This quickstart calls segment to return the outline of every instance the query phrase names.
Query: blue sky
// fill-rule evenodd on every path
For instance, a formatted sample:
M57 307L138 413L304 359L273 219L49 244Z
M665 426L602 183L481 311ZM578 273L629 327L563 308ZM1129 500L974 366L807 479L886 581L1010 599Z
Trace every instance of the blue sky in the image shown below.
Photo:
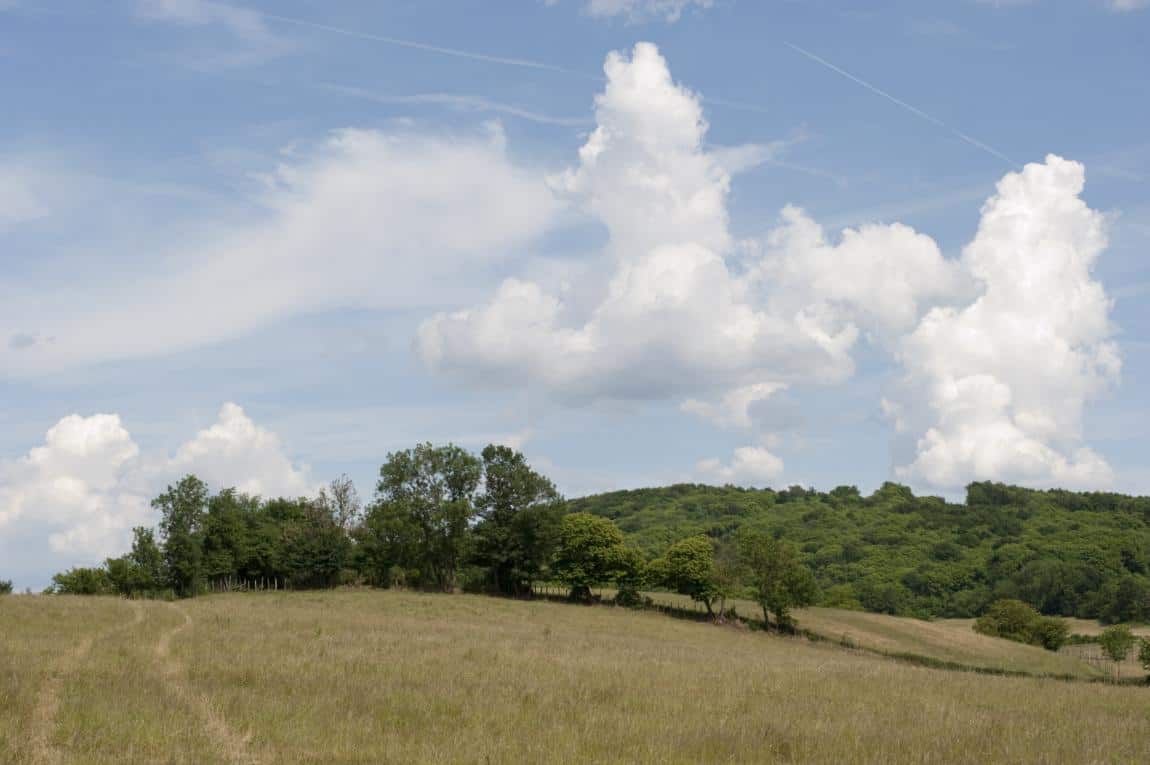
M686 480L755 485L875 486L892 479L951 497L970 479L1150 492L1145 446L1150 368L1150 76L1150 10L1134 0L890 3L628 0L339 2L162 0L0 0L0 575L39 588L55 570L117 552L132 524L151 522L146 498L184 471L260 493L303 493L344 472L369 496L385 453L423 441L516 444L569 495Z

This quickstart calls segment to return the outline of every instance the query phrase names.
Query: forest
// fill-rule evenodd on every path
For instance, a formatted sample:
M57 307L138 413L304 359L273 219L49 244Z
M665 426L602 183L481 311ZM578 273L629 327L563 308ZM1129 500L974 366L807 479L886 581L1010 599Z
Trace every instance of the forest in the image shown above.
M961 504L913 494L907 487L888 482L868 497L849 485L826 492L796 486L780 490L682 484L563 500L550 480L533 469L522 454L504 446L489 446L477 455L453 445L424 444L387 455L372 500L364 506L350 480L342 477L311 498L259 498L224 488L215 493L194 475L185 477L152 501L161 521L156 529L136 528L131 551L94 568L77 568L55 575L51 592L191 598L206 591L252 587L304 589L353 585L529 596L540 581L565 586L574 600L592 600L593 588L614 588L618 603L641 605L643 590L668 590L690 596L721 620L727 598L751 598L785 627L790 609L813 604L916 617L978 617L1002 600L1021 600L1043 615L1091 618L1109 623L1150 621L1150 499L1115 494L1033 490L992 483L971 483Z

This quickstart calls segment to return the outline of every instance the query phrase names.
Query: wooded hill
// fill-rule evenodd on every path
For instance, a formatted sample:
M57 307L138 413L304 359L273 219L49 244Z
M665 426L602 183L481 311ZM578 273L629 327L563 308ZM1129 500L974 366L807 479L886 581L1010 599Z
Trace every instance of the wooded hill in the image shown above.
M968 486L965 504L949 503L937 497L916 497L908 487L888 482L867 498L852 486L822 492L796 487L780 491L686 484L602 494L569 501L569 511L585 511L612 519L632 543L652 558L680 539L701 533L722 541L744 526L796 544L819 584L822 604L903 615L965 617L980 615L994 599L1019 598L1046 614L1098 618L1108 621L1150 621L1150 498L1116 494L1033 490L992 483L976 483Z

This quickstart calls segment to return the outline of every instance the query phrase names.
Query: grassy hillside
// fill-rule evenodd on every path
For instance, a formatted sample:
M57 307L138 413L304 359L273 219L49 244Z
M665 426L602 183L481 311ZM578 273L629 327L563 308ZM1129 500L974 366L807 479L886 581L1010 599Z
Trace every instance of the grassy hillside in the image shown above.
M686 485L596 495L568 502L570 510L590 512L613 519L633 543L652 557L661 554L671 543L700 532L722 540L744 527L766 531L800 546L805 563L814 570L822 591L822 604L902 615L968 617L979 615L991 600L1001 597L1020 598L1047 614L1125 621L1150 620L1150 499L1098 493L1042 492L994 484L972 484L964 504L948 503L936 497L916 497L908 488L889 483L867 498L850 486L825 493L796 488L780 491Z
M359 591L215 596L172 604L96 598L12 597L0 600L4 650L0 656L0 759L15 763L323 763L850 762L1026 762L1145 761L1150 754L1150 718L1145 713L1147 689L946 672L916 667L824 644L622 610L461 596Z
M794 615L799 628L829 641L895 657L906 656L962 665L973 668L1047 676L1070 676L1086 679L1109 677L1108 667L1100 667L1079 657L1080 652L1054 653L1038 647L975 633L972 619L946 619L931 621L841 609L815 607L797 610ZM657 602L691 609L692 605L686 596L655 592L646 594ZM740 614L755 616L759 609L757 604L742 599L727 602ZM1077 624L1089 624L1080 619Z

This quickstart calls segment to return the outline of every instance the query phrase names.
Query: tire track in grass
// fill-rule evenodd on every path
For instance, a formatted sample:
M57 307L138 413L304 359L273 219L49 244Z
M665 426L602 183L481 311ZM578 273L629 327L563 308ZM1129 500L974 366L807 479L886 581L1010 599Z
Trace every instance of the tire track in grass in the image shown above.
M182 664L171 654L171 641L194 624L192 617L183 607L173 603L167 604L183 618L180 624L162 634L155 648L155 657L160 673L168 687L181 702L194 709L203 722L208 732L225 759L234 765L262 765L263 760L249 749L250 734L242 734L232 728L214 708L206 695L195 693L185 679Z
M65 679L77 671L95 643L105 639L121 631L142 624L144 615L142 606L137 601L127 601L133 612L133 619L109 627L87 636L58 660L41 688L31 715L31 732L29 738L30 760L36 765L59 765L63 760L63 753L52 741L62 700L61 695Z

